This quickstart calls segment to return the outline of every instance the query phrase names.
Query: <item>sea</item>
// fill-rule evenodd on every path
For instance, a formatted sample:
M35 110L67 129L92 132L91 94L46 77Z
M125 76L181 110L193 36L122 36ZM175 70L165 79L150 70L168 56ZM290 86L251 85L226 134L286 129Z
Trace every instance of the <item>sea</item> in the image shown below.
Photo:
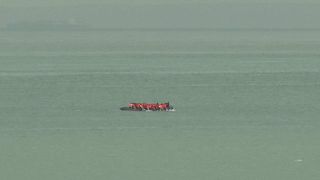
M0 177L4 180L180 180L320 180L320 29L98 29L96 30L61 30L51 31L41 30L0 31ZM176 108L176 112L134 112L120 111L120 107L126 106L131 102L168 102Z

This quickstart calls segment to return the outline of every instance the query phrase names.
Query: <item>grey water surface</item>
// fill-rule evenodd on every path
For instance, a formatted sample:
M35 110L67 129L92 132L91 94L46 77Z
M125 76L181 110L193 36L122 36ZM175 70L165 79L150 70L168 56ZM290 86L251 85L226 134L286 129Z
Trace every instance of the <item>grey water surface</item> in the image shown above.
M97 179L176 180L214 179L225 180L260 180L264 179L281 180L318 180L320 176L320 130L320 31L295 29L275 30L252 29L244 30L184 29L158 30L137 29L118 31L107 30L69 31L0 31L0 179L9 180L48 180L75 179L80 180ZM118 109L131 101L138 102L170 102L178 110L175 112L123 112Z

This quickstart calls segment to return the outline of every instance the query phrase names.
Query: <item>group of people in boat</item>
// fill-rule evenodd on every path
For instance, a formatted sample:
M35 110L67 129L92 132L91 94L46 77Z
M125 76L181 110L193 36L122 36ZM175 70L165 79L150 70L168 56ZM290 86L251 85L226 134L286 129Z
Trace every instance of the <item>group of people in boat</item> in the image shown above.
M140 110L145 110L160 111L164 111L169 109L170 107L170 106L169 102L165 103L155 103L151 104L147 103L129 103L129 108Z

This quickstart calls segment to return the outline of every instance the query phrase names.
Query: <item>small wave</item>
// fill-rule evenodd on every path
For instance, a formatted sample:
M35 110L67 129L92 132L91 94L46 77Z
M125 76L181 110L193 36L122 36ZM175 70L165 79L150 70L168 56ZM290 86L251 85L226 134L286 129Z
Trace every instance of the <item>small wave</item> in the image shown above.
M201 71L183 71L179 72L169 71L147 72L135 71L130 72L130 71L107 72L103 72L99 71L95 72L13 72L15 71L7 72L0 72L0 76L69 76L88 75L110 75L115 74L115 75L119 74L128 75L135 74L140 75L138 74L157 75L185 75L192 74L190 75L213 74L257 74L261 75L266 74L295 73L320 73L317 69L312 71L209 71L205 72Z
M0 132L4 132L25 131L32 131L30 132L45 131L95 131L116 130L135 130L154 129L169 129L167 130L174 129L181 130L196 129L203 130L208 129L208 130L212 129L216 129L225 128L232 129L253 128L257 129L262 128L275 128L275 126L271 125L227 125L229 126L223 125L216 125L212 126L174 126L170 127L166 126L167 127L159 126L134 126L112 127L63 127L41 128L0 128ZM276 129L277 128L300 128L315 128L315 126L309 125L277 125Z

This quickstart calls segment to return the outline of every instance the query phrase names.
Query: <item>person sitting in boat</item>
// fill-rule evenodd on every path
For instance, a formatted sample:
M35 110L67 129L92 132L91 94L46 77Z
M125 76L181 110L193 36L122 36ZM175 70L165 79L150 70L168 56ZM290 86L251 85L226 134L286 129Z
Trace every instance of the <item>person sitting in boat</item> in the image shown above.
M163 111L164 110L166 110L166 104L159 104L159 109Z
M136 109L135 103L129 103L128 106L129 108Z
M154 110L158 110L158 104L152 104L152 109Z
M152 104L146 104L146 109L148 110L152 110Z

